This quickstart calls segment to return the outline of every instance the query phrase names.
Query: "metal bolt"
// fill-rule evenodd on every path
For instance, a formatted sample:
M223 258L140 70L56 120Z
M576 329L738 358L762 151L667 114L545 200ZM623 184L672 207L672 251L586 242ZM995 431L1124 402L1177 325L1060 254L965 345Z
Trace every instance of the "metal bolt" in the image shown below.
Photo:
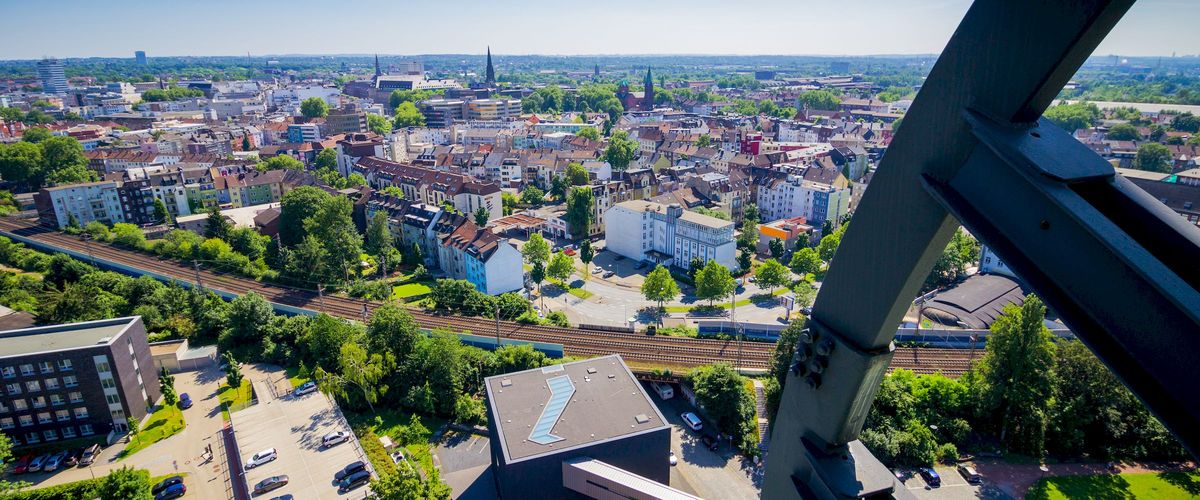
M813 373L807 376L805 380L808 385L811 389L818 389L821 383L821 375Z
M822 357L818 357L809 361L808 365L810 370L815 373L819 374L823 372L827 365L827 360Z
M821 356L829 356L833 349L835 345L832 339L825 339L819 343L816 348L816 353Z

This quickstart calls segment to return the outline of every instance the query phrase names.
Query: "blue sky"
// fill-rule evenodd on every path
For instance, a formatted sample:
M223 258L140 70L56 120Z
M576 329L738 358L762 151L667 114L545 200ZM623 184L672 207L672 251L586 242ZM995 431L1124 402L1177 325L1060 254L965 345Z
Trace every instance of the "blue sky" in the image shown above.
M113 2L54 0L37 2L0 0L0 59L55 57L131 57L134 50L145 50L150 55L340 54L482 53L487 44L498 54L763 54L849 55L938 53L969 6L970 0L608 0L584 2L539 0L506 2L469 0L418 3L404 0L328 1L302 0L118 0ZM1200 14L1200 0L1141 0L1095 53L1133 55L1200 54L1200 34L1193 27Z

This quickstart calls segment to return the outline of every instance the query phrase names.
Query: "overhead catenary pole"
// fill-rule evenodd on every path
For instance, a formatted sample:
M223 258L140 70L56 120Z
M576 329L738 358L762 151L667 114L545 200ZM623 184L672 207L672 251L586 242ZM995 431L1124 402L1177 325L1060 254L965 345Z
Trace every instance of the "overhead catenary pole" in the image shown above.
M497 302L495 306L495 332L496 346L497 350L501 345L500 326L500 304Z
M198 262L195 258L192 261L195 274L196 283L199 290L202 292L204 291L204 286L202 282L200 270Z

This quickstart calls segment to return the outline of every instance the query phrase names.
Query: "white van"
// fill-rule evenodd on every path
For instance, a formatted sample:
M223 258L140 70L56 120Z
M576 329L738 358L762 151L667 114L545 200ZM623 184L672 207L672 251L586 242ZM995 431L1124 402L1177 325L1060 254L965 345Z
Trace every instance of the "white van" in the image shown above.
M666 383L658 382L652 382L652 386L654 390L658 395L661 399L666 400L673 398L674 393L672 388L670 384Z

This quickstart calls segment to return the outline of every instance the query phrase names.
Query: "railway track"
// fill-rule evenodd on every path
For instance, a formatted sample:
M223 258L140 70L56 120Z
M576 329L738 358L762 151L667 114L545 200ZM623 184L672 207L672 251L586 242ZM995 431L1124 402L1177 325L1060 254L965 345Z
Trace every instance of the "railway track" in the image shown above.
M499 336L504 339L562 344L566 355L585 357L617 353L629 360L678 366L695 366L721 361L736 364L739 358L737 341L672 337L649 337L644 334L574 329L499 321ZM80 238L41 227L32 222L0 217L0 234L23 237L60 249L67 249L96 258L155 273L181 282L196 283L197 271L187 264L100 243L86 243ZM317 311L344 318L362 320L365 308L368 314L383 303L333 296L319 296L318 292L265 283L201 267L198 273L202 286L240 295L250 292L258 293L269 301L287 306ZM891 367L909 369L919 373L942 372L949 376L959 376L970 366L971 354L968 350L898 348ZM483 318L442 315L410 307L410 312L421 327L490 336L497 335L497 321ZM741 367L764 371L768 366L773 345L759 342L742 342L740 357Z

